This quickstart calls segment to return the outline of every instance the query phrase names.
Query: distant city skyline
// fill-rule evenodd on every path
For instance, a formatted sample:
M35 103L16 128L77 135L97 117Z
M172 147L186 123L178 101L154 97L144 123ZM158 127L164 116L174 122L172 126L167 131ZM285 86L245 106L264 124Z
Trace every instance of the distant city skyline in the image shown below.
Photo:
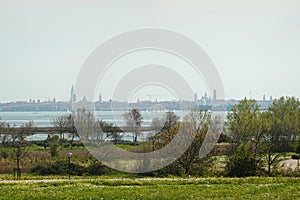
M189 0L185 1L173 0L164 0L142 1L138 0L120 1L97 1L89 2L65 0L58 3L50 0L36 1L32 0L24 1L1 0L0 5L0 81L0 102L24 101L40 99L42 101L54 98L58 101L65 101L69 99L71 85L75 83L78 74L83 64L92 51L105 41L113 36L123 32L139 28L150 27L173 30L187 36L203 47L215 65L223 82L225 93L225 99L241 99L245 98L262 99L264 94L267 100L271 95L275 99L281 96L291 96L300 97L299 85L300 63L299 55L300 49L300 1L288 0L284 1L270 0L261 1L255 0L230 0L226 1L218 0ZM95 93L96 100L101 90L103 100L107 101L113 97L113 90L116 84L127 72L125 68L151 63L156 63L168 65L193 84L193 90L201 97L206 91L202 83L198 83L191 72L177 58L157 52L137 52L115 64L104 80L105 87L99 88ZM162 90L149 88L131 97L135 100L137 95L142 99L152 98L156 95L162 95L158 98L173 99L168 93ZM195 94L191 94L188 100L193 100Z
M53 97L45 99L39 98L35 99L31 98L27 99L19 100L4 101L0 103L21 102L35 103L50 102L75 102L83 100L81 99L77 99L76 95L76 91L73 85L72 84L68 97L65 99L58 99L55 97ZM188 101L194 101L199 100L205 98L209 98L213 100L241 100L245 98L249 99L262 100L272 100L276 99L280 97L275 98L271 95L267 97L264 93L260 98L252 98L251 92L249 92L249 96L246 96L240 99L230 98L220 99L216 90L214 90L212 96L208 95L207 91L202 93L203 94L195 93L194 92L194 96L193 100L189 99L181 99L179 100ZM140 97L136 98L133 100L128 101L124 100L113 99L112 97L103 97L102 93L100 92L97 98L88 101L97 102L108 102L112 100L114 101L127 102L135 102L133 103L140 101L153 101L151 102L158 101L177 101L180 99L165 99L157 98L157 97L162 95L154 95L150 94Z
M146 111L153 110L168 111L179 110L188 110L197 106L204 110L225 111L230 111L234 105L238 104L241 100L231 99L227 100L223 99L218 99L216 90L213 91L213 96L209 96L206 92L203 96L198 96L197 92L194 94L194 98L192 101L182 99L178 100L165 100L151 99L151 94L148 99L138 99L135 101L120 101L111 99L107 100L108 101L103 100L102 94L100 93L97 100L92 101L88 100L85 95L82 99L78 99L76 95L76 91L72 85L69 100L65 101L57 101L56 98L45 100L47 101L35 100L31 99L28 101L21 101L5 103L0 103L0 112L33 112L36 114L37 112L54 111L65 111L69 112L85 106L96 111L106 111L110 110L123 111L127 110L131 108L135 108ZM261 110L266 110L273 102L272 96L267 100L264 94L263 100L257 100Z

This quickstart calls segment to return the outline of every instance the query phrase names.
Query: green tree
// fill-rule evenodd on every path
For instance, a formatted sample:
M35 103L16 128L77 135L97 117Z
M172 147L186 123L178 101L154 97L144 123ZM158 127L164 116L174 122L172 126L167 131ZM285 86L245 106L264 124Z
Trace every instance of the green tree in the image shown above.
M270 107L269 106L267 117L269 118L270 128L269 130L265 132L265 138L264 140L266 153L268 166L268 173L271 177L271 166L276 167L277 163L278 164L283 153L287 151L292 151L297 135L299 135L300 127L299 121L300 119L300 112L299 108L300 104L298 100L293 97L282 97L279 99L274 101Z
M279 99L274 101L272 105L269 107L268 111L271 115L272 119L271 133L274 145L278 145L277 146L276 150L285 152L286 151L292 150L292 145L295 141L300 132L300 104L299 100L293 97L282 97Z
M254 100L250 100L244 99L237 105L233 107L231 112L227 116L227 126L226 126L229 137L231 137L231 148L229 154L230 154L229 158L227 162L229 175L233 175L232 173L238 170L231 170L232 166L232 160L236 159L237 153L242 153L246 149L241 149L244 144L249 151L249 155L253 158L249 159L254 162L249 163L248 160L245 160L246 164L240 163L237 167L242 168L239 170L252 170L243 174L253 173L253 169L257 170L261 169L259 165L262 165L263 147L262 141L264 140L265 129L267 129L268 123L266 119L264 114L260 111L258 103ZM251 164L253 166L244 166Z

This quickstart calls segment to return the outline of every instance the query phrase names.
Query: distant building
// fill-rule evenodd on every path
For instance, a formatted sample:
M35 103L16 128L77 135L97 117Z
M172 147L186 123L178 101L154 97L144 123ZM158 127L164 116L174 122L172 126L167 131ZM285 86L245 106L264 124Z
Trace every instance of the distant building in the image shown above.
M102 103L103 102L102 95L100 92L99 98L99 102Z
M194 103L197 104L198 104L198 96L196 92L194 95Z
M70 94L70 101L71 103L76 102L76 96L75 91L73 85L72 86Z
M213 92L213 101L216 101L217 99L217 93L215 89Z

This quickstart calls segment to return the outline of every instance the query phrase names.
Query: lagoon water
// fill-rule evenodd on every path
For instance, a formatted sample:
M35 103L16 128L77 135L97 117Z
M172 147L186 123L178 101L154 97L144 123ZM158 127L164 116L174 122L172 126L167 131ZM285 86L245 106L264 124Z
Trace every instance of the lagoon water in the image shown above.
M51 121L57 117L67 115L72 113L68 112L36 112L38 113L32 112L0 112L0 121L9 123L13 125L19 126L30 121L34 121L34 126L39 127L48 127L52 126ZM98 119L101 119L109 123L120 126L124 126L125 124L123 117L124 111L96 111L94 116ZM142 116L143 120L142 126L150 126L151 122L154 117L162 118L166 112L163 111L141 111ZM183 118L187 111L182 111L178 110L173 112L181 118Z
M29 121L34 121L34 126L39 127L52 127L51 121L60 116L71 114L70 112L36 112L38 113L30 112L0 112L0 122L6 122L12 125L20 126L25 123ZM126 126L123 117L124 111L96 111L94 116L98 119L101 119L108 123L112 123L118 126ZM166 112L162 111L141 111L142 116L143 120L142 126L150 126L151 122L154 117L162 118ZM30 141L44 140L47 138L48 134L34 134L36 135L28 136L26 139ZM174 110L174 112L181 120L189 112L187 111ZM123 133L122 140L132 141L132 135L129 133ZM138 141L145 141L149 133L145 132L138 137Z

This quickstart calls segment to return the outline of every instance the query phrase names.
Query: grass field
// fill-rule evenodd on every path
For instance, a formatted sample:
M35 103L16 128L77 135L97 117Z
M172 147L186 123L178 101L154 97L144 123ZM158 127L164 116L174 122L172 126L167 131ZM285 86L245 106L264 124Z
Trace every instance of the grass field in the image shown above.
M13 181L0 181L0 199L161 199L251 199L300 199L300 178L263 178L253 177L239 179L231 178L211 178L189 179L172 178L154 179L150 178L124 179L96 179L68 180L64 179L58 180L37 180L33 181L29 180Z

